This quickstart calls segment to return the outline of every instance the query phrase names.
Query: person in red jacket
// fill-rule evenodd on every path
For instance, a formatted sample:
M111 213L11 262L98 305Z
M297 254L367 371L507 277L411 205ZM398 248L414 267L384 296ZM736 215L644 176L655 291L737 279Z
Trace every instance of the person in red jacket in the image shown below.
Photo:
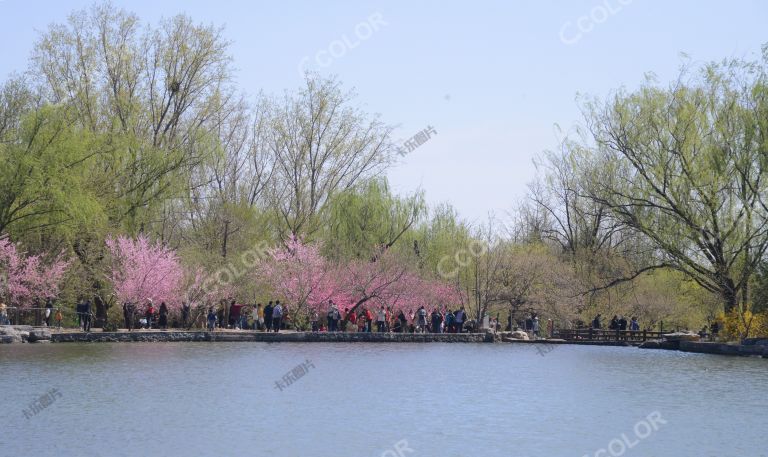
M371 332L373 318L372 314L368 308L366 308L365 311L365 331L369 333Z
M156 312L151 299L149 299L148 302L145 315L147 322L147 329L151 329L155 313Z
M356 328L357 317L355 313L353 312L349 312L349 308L345 308L345 317L348 322L352 324L354 330L355 326Z

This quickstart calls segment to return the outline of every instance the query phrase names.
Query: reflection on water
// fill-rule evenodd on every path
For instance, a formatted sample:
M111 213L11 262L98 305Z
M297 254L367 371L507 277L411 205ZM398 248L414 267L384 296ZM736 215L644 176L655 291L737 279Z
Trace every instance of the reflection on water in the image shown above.
M135 343L131 344L69 344L0 346L0 387L3 422L0 428L0 455L72 456L229 456L252 455L297 456L526 456L590 456L624 434L632 435L635 426L656 411L668 422L621 454L627 456L766 456L764 425L768 416L768 360L607 347L559 346L544 354L526 345L448 344ZM36 397L55 388L62 397L29 419L22 412ZM275 382L308 360L315 366L287 389L279 389Z

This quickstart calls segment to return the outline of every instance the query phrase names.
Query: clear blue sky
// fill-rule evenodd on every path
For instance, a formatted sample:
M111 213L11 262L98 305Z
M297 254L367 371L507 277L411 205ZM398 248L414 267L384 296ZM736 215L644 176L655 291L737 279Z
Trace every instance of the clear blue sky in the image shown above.
M635 87L649 71L666 83L678 73L682 51L701 62L731 57L758 58L761 44L768 41L768 1L621 0L532 1L348 1L182 1L113 1L150 22L184 11L200 22L224 25L232 46L239 84L247 93L277 93L300 86L299 66L337 75L346 87L355 87L364 110L381 114L386 122L398 125L397 138L404 140L431 124L439 134L407 156L388 175L396 191L403 193L424 188L430 203L451 202L468 221L481 222L490 211L502 215L525 195L526 184L534 178L533 156L558 145L555 123L567 129L581 119L575 99L578 93L602 96L619 87ZM0 76L24 70L34 39L50 23L63 21L70 11L92 5L91 1L0 0ZM378 12L384 23L365 40L357 38L370 32L363 23ZM316 54L331 47L337 56L328 63L329 54ZM333 42L346 37L352 48Z

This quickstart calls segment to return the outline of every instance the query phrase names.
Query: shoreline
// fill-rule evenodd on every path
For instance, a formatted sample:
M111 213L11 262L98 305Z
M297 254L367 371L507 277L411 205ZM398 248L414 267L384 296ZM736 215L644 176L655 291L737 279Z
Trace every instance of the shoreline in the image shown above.
M278 333L270 333L248 330L221 330L212 332L203 330L149 330L106 332L53 331L45 327L19 326L0 326L0 343L86 343L177 342L257 342L280 343L469 343L526 344L552 346L559 345L607 346L620 347L636 347L642 349L673 350L683 352L715 355L760 357L768 359L768 345L719 343L713 342L678 341L654 341L638 344L618 341L572 341L557 339L520 340L508 338L506 333L464 333L460 334L446 333L422 333L304 332L286 331ZM543 354L553 349L549 348Z

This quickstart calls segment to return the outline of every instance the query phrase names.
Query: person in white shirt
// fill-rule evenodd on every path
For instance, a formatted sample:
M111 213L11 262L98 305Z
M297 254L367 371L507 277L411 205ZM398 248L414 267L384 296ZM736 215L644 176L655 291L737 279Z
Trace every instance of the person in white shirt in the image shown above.
M386 323L386 313L385 308L383 305L377 313L377 332L383 332L385 331Z

